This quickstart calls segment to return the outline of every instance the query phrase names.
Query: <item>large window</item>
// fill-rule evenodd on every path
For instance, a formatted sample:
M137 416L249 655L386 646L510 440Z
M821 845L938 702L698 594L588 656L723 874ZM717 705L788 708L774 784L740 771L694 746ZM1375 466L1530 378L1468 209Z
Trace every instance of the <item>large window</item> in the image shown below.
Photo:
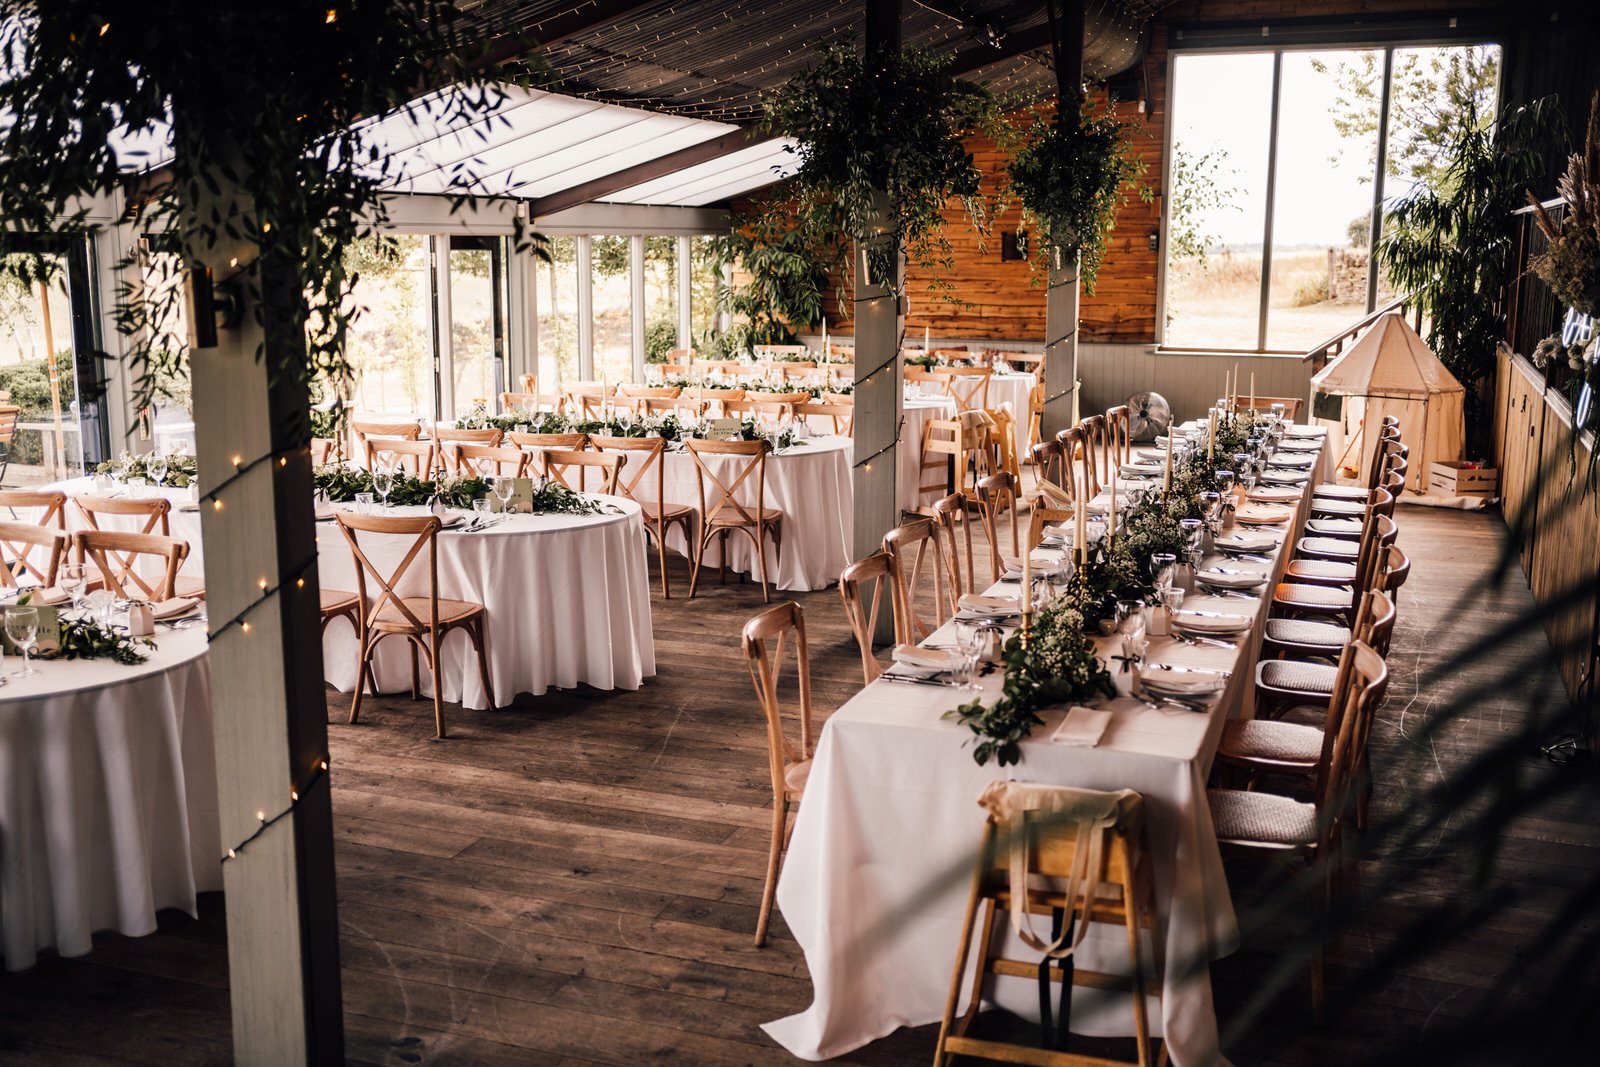
M360 416L433 417L435 410L435 381L433 359L429 239L423 235L395 234L392 243L356 242L347 253L360 276L352 296L362 310L351 327L346 353L355 371L353 407Z
M646 362L665 362L669 350L679 347L678 328L678 267L677 238L669 236L649 236L645 238L644 281L646 336ZM686 338L682 344L686 346L690 343Z
M574 381L579 379L577 238L569 236L558 236L549 238L550 262L538 264L535 301L537 308L537 375L541 392L553 392L557 381Z
M450 319L451 325L450 361L454 417L466 415L479 405L494 411L499 392L504 390L504 242L496 237L456 237L449 238Z
M691 240L691 310L690 317L692 340L685 343L699 346L703 340L717 325L718 304L721 282L721 262L717 238L709 235L696 235Z
M1167 347L1305 352L1392 295L1371 261L1375 204L1392 199L1435 177L1440 133L1470 107L1480 122L1492 122L1499 64L1497 46L1468 46L1176 55L1172 65L1172 114L1163 344Z
M632 306L630 268L630 240L627 236L598 235L592 238L592 280L593 364L595 377L612 383L633 381L632 342Z

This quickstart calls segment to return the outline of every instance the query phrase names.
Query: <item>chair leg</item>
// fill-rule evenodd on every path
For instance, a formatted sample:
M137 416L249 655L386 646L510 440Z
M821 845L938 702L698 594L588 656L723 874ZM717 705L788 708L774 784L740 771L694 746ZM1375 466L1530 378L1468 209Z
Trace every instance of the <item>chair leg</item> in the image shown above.
M354 725L358 720L360 707L370 667L369 661L371 649L367 636L363 635L360 642L358 662L358 672L348 722Z
M489 711L499 710L488 668L486 649L486 634L483 617L480 615L472 624L468 631L476 650L481 681L485 692Z
M670 581L667 568L667 553L665 543L668 526L664 520L656 529L656 537L658 556L664 599L670 599Z
M982 902L980 898L983 871L979 870L974 877L964 918L952 978L935 1050L935 1067L943 1067L951 1059L944 1049L946 1041L951 1035L968 960L977 911ZM981 991L983 977L981 971L975 977L975 989Z
M773 812L772 834L761 907L753 944L757 947L764 947L775 896L776 883L780 866L785 836L785 825L787 821L787 798L775 797Z
M433 680L434 693L433 699L436 723L436 732L435 739L443 739L447 736L442 712L442 681L440 671L440 650L441 636L436 629L431 635L431 645L430 668Z
M1136 1030L1135 1035L1139 1067L1150 1067L1149 1024L1147 1013L1146 990L1139 936L1142 898L1135 899L1135 887L1131 878L1123 887L1123 905L1131 968L1130 982L1133 999Z
M419 699L420 691L420 683L418 666L417 645L415 641L407 640L410 656L411 678L411 697L413 701Z
M758 525L754 536L758 567L758 573L762 591L764 603L770 603L771 599L767 576L765 553L765 527Z
M707 541L706 532L702 531L699 537L690 543L697 544L691 563L691 584L688 598L693 599L696 594L697 585Z

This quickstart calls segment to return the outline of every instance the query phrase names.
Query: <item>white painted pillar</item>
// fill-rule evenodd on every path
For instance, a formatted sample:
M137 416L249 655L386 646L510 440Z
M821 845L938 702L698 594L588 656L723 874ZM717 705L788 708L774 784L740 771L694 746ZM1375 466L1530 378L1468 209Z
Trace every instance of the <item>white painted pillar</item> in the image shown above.
M576 309L578 352L578 372L580 380L589 381L595 378L593 342L593 293L592 238L588 235L579 235L576 239L577 298Z
M692 301L693 297L692 278L692 236L680 235L676 241L676 263L678 308L677 325L677 348L693 347Z
M646 329L645 238L642 234L634 234L629 238L631 354L632 382L643 382L646 342Z

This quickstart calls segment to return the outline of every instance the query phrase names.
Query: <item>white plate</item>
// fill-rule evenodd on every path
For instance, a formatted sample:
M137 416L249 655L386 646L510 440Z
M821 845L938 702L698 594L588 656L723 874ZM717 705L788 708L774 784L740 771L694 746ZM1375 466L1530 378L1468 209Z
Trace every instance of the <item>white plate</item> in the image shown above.
M1245 632L1251 627L1253 620L1250 616L1179 609L1173 616L1173 622L1181 630L1210 634L1235 634Z
M1253 571L1238 574L1235 568L1230 568L1226 571L1214 569L1199 570L1195 575L1196 580L1214 587L1237 590L1257 588L1268 581L1270 576L1265 573Z
M1270 535L1253 531L1238 531L1229 536L1216 539L1215 544L1220 551L1269 552L1275 550L1280 543L1279 539Z
M1260 476L1260 482L1267 484L1276 485L1303 486L1310 477L1309 472L1292 472L1280 470L1269 469Z
M1301 489L1287 486L1261 486L1247 491L1247 499L1255 501L1274 502L1297 501L1301 494Z
M1228 679L1220 674L1199 669L1179 672L1157 667L1146 667L1141 673L1141 684L1148 690L1159 695L1168 695L1182 697L1204 697L1219 693L1226 687Z
M1248 505L1236 511L1235 518L1237 522L1247 525L1275 525L1288 521L1293 518L1294 513L1292 509L1273 505Z

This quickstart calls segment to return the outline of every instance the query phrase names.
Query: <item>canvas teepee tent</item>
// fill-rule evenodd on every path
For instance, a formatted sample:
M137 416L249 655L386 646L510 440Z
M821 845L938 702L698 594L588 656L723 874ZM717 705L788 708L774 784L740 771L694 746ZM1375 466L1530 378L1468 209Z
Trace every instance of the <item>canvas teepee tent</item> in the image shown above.
M1464 389L1399 313L1383 315L1360 340L1311 379L1314 390L1357 400L1357 404L1346 403L1347 422L1357 415L1362 426L1377 426L1386 414L1398 417L1403 441L1410 445L1408 488L1425 489L1430 462L1461 459L1464 436ZM1371 458L1365 440L1358 446L1363 465Z

